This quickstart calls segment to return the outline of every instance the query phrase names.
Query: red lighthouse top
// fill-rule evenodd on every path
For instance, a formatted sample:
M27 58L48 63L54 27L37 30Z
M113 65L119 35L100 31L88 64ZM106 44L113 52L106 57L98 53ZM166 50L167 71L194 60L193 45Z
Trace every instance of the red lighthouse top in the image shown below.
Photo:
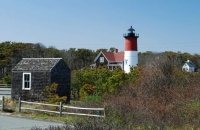
M125 42L125 51L137 51L137 38L140 36L134 32L136 31L132 28L132 26L128 29L128 33L126 34L124 34Z

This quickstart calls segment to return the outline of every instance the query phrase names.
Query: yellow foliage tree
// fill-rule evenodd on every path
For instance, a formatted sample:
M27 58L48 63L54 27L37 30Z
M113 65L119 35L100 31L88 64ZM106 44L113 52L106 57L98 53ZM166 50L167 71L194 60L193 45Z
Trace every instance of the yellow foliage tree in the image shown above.
M81 87L80 92L80 97L82 100L85 99L86 96L93 95L96 91L96 86L93 86L89 84L85 84L85 85Z
M56 83L51 84L53 85L48 86L47 85L42 93L42 94L45 98L44 97L44 101L50 103L59 104L61 102L66 102L67 97L65 96L60 97L57 93L58 84Z

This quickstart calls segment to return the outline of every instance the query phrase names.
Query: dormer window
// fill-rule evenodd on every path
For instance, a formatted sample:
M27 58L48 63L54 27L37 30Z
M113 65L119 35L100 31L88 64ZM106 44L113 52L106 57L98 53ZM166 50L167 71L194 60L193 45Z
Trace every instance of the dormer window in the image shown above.
M104 57L100 57L100 63L104 63Z

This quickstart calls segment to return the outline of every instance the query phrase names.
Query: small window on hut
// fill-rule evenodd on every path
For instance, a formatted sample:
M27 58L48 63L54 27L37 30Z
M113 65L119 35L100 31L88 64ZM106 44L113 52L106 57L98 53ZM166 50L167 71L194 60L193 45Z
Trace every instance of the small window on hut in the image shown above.
M23 80L22 89L26 90L30 90L31 88L31 73L23 73Z

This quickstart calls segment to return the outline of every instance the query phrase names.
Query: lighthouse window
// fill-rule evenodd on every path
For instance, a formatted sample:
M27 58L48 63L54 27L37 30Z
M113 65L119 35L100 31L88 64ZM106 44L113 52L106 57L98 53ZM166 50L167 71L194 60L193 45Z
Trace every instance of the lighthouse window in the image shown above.
M125 63L127 65L128 60L126 58Z
M103 63L104 61L104 57L100 57L100 62Z

